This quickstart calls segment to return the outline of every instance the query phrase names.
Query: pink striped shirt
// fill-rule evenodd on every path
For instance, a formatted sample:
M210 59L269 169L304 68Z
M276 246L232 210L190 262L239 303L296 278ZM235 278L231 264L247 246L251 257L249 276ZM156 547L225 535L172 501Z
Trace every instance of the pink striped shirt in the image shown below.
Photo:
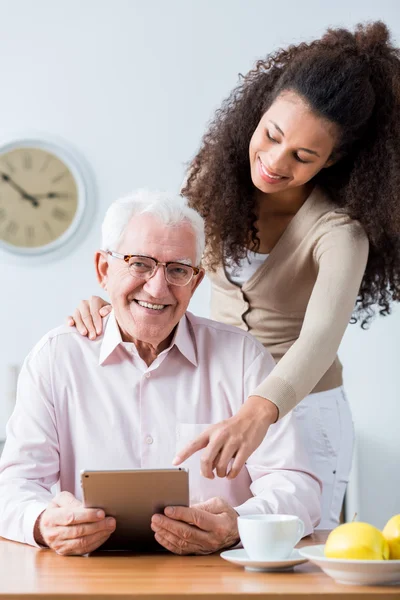
M34 545L33 530L36 519L53 497L56 489L67 490L81 500L80 469L169 468L178 450L208 426L235 414L251 392L265 379L274 366L273 358L250 334L230 326L195 316L187 312L178 325L171 346L159 354L149 368L140 357L134 344L123 342L113 312L105 321L104 334L92 342L72 328L64 326L51 331L38 343L25 360L19 379L16 407L7 427L7 439L0 464L0 536ZM289 414L270 428L264 441L234 480L223 478L205 479L200 474L199 452L182 465L189 468L191 503L199 502L215 496L223 497L240 513L285 513L298 515L305 523L307 535L320 519L320 483L311 470L293 418Z

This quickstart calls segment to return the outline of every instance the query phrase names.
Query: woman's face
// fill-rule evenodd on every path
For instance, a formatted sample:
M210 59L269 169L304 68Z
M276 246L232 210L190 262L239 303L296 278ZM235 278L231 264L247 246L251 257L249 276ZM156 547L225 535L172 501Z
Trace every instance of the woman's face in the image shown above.
M308 182L323 168L333 163L329 160L337 139L337 131L335 125L315 115L300 96L293 92L288 91L281 94L262 117L250 141L249 152L251 171L251 176L254 186L264 193L274 193L301 186Z

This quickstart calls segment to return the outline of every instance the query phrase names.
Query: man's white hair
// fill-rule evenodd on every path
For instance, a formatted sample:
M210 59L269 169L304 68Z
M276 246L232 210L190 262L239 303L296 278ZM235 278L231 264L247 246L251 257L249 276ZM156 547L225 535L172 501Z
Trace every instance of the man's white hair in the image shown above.
M134 215L147 214L155 216L164 224L174 226L184 223L189 223L195 233L196 241L196 265L199 265L204 251L205 242L204 221L199 213L187 205L187 201L182 196L176 196L167 192L142 189L136 191L125 197L113 202L107 210L102 226L102 246L103 250L117 251L122 240L127 226Z

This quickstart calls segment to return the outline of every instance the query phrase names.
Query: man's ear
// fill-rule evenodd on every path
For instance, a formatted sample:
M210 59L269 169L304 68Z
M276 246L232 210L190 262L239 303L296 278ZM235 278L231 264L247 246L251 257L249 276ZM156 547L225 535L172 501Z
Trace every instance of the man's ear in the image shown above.
M108 279L108 271L109 265L106 253L101 250L97 250L95 254L94 260L97 279L102 288L106 290Z
M205 275L205 271L202 267L199 272L198 275L193 278L192 291L192 296L203 279Z

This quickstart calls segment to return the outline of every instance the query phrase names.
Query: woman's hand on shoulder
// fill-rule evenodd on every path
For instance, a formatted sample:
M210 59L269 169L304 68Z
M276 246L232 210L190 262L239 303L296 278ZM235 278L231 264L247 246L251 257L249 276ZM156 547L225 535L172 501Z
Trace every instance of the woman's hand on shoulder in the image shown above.
M112 309L111 305L100 297L96 296L91 296L89 300L82 300L72 315L67 317L67 325L76 327L79 333L84 336L88 335L89 339L93 340L102 333L102 317L104 317L110 313Z

